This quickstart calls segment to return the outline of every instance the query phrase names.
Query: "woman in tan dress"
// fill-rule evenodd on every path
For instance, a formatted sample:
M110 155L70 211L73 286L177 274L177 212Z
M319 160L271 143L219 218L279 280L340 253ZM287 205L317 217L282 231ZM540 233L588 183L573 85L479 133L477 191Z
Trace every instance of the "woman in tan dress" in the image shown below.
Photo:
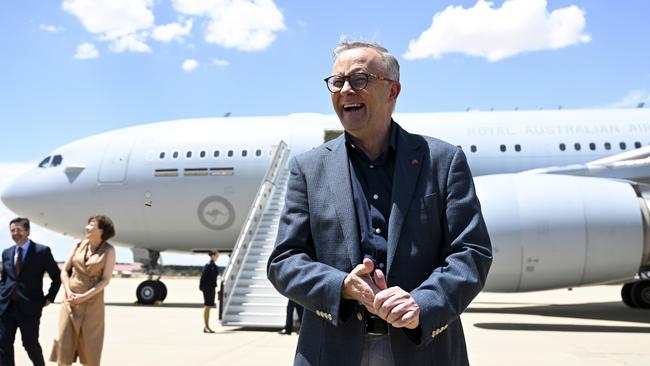
M61 306L58 338L55 339L50 361L56 362L60 365L70 365L78 359L84 365L100 365L104 333L104 289L110 281L115 264L115 249L106 241L115 235L115 230L111 219L100 215L90 217L87 224L85 239L75 245L61 272L62 284L65 290L65 298Z

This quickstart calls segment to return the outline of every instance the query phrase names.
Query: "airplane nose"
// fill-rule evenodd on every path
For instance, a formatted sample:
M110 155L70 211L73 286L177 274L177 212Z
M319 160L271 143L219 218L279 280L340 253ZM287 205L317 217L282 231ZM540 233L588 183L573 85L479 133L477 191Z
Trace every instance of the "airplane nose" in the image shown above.
M16 178L5 187L0 194L0 199L5 206L15 213L24 216L31 216L38 211L39 192L42 188L34 180L28 179L29 171Z
M16 190L13 184L10 183L7 187L4 188L0 194L0 199L5 206L13 211L15 206L16 206Z

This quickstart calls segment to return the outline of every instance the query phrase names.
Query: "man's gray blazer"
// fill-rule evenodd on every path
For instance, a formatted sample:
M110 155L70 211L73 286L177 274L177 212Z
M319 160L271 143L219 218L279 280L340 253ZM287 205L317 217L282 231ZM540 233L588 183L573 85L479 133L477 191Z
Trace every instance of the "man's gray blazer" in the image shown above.
M491 262L491 246L465 156L460 148L430 137L410 134L396 124L398 138L387 243L388 247L386 275L388 286L398 286L411 293L420 308L420 325L415 331L388 327L396 365L466 365L468 361L462 326L459 316L483 287ZM364 323L362 307L355 302L342 299L341 290L345 276L362 261L359 230L353 201L347 152L343 135L291 160L288 189L276 244L268 262L268 277L279 292L305 307L294 365L359 365L362 354Z

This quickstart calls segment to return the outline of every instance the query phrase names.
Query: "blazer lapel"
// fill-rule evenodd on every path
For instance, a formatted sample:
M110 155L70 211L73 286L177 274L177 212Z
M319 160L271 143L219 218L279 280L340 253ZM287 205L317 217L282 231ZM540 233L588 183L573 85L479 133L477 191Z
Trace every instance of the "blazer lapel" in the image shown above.
M18 245L14 245L14 249L12 252L10 260L11 260L11 264L10 268L12 271L15 279L17 277L16 272L15 261L18 249Z
M390 272L391 266L400 237L404 219L409 209L414 191L416 187L421 169L423 152L420 148L420 142L410 137L410 134L398 126L398 141L392 192L392 203L389 223L387 245L387 274Z
M22 262L22 268L24 269L27 264L28 266L35 254L35 242L31 241L28 249L26 255L25 253L24 258Z
M345 239L352 267L361 263L361 255L359 234L356 214L352 192L348 159L344 136L345 135L341 135L330 144L325 146L327 150L324 167L330 192L330 196L334 205Z

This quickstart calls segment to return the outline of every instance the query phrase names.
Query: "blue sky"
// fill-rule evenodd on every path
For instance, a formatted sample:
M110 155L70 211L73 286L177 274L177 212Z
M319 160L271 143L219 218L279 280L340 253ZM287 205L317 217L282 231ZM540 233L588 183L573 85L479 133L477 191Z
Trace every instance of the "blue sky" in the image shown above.
M14 174L17 163L33 164L58 146L95 133L143 123L189 117L266 115L282 115L298 112L332 113L328 94L322 79L331 73L331 50L342 36L379 42L397 56L401 64L402 93L397 103L397 112L462 111L466 109L507 109L631 107L643 101L650 105L650 49L648 45L650 2L642 0L623 1L544 0L472 1L362 1L182 0L7 0L0 2L0 113L2 128L0 139L0 170L5 178Z

